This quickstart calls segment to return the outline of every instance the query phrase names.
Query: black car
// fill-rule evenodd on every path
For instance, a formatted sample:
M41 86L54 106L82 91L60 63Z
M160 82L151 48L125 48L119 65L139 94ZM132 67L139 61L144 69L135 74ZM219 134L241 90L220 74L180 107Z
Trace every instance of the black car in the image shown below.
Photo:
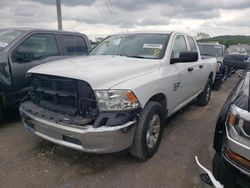
M203 172L200 174L203 181L215 187L220 187L220 184L217 184L216 180L223 184L225 188L250 188L250 60L249 56L241 55L227 55L224 59L224 63L229 66L239 69L243 69L245 70L240 79L228 97L218 116L214 136L214 142L213 146L215 151L212 168L213 176L205 171L199 163L198 160L196 161L198 165ZM212 179L214 175L215 179Z
M213 87L213 89L218 90L219 90L223 82L226 80L227 76L227 66L224 65L223 60L223 59L225 55L225 46L220 44L214 43L199 43L199 47L202 58L209 58L213 57L216 58L217 62L217 70L215 80Z
M49 30L27 29L1 29L0 32L0 121L1 119L2 109L9 107L16 107L29 90L29 80L25 77L26 71L34 66L54 60L71 57L73 56L86 54L91 48L90 43L86 35L74 32L54 31Z

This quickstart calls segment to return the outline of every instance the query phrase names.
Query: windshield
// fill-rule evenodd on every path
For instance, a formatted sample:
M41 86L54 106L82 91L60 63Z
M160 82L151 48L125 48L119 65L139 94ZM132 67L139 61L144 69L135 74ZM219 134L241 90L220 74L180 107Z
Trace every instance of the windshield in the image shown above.
M20 31L14 31L0 30L0 50L1 50L7 46L8 46L8 44L15 40L18 36L20 36L22 32Z
M201 55L210 56L214 56L219 57L223 56L223 47L218 45L201 45L200 43L199 47Z
M92 50L89 55L116 55L130 57L140 58L159 59L163 57L165 52L166 47L168 42L169 36L168 34L143 34L139 33L141 34L128 34L111 36L105 39Z

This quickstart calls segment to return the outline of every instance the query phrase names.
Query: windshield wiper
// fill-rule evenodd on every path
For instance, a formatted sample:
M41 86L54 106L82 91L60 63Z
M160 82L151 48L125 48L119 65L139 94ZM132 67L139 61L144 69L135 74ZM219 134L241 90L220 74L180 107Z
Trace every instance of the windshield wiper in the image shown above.
M141 59L145 58L145 57L137 55L132 55L120 54L120 56L123 56L131 58L143 58Z
M203 53L205 54L201 54L201 55L208 56L215 56L217 55L209 54Z

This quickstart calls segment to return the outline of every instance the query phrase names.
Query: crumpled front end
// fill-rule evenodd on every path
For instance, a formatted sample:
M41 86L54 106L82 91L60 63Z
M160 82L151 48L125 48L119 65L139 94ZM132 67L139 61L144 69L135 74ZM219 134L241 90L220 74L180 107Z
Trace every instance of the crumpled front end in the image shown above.
M33 75L33 90L26 98L21 105L19 110L24 124L27 129L38 136L55 143L61 145L85 152L102 153L107 153L120 151L129 148L133 141L135 127L137 120L138 110L132 110L124 112L100 112L98 108L94 93L91 87L87 82L68 78L44 75Z

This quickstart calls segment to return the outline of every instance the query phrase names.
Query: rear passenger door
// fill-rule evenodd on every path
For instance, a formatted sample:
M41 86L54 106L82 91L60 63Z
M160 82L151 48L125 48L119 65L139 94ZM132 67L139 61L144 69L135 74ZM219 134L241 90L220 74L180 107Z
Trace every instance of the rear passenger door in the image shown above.
M85 41L84 37L80 36L66 34L62 34L61 37L63 55L70 56L74 56L87 54L88 52L88 47Z
M194 95L196 94L198 88L197 85L199 81L197 75L197 62L177 62L179 63L172 64L180 75L180 83L178 83L178 87L175 92L176 92L176 94L180 100L180 104L184 103L190 98ZM187 40L185 36L180 34L176 36L175 35L171 56L171 58L179 58L180 53L183 52L189 51L189 46ZM177 94L180 93L180 95Z
M202 90L205 85L208 78L206 76L207 73L206 68L206 64L202 62L201 58L199 57L198 61L194 63L194 70L195 68L194 74L197 79L196 87L196 92ZM197 44L192 36L187 36L187 40L189 45L189 50L194 52L198 52L198 48Z

